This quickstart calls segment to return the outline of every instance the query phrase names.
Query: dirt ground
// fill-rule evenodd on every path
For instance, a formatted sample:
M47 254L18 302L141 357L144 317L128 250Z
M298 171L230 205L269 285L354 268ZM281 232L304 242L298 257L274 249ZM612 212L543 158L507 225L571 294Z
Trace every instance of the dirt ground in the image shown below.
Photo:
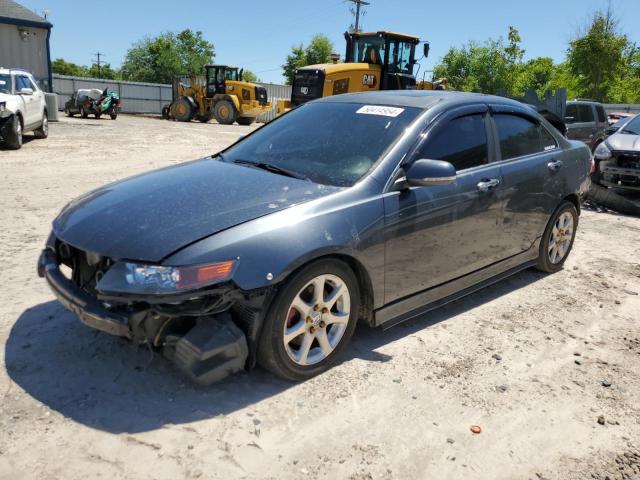
M575 246L564 270L551 276L528 270L496 285L411 322L386 331L358 329L344 360L329 372L302 384L286 383L261 370L240 374L207 389L193 387L160 356L86 327L62 307L35 272L36 261L55 215L67 201L90 189L122 177L213 153L253 127L186 124L122 115L117 121L69 118L51 125L50 139L27 141L21 151L0 151L0 254L3 280L0 307L0 479L167 479L296 478L341 479L631 479L640 477L640 219L587 210L582 213ZM481 434L470 433L471 425L481 426Z

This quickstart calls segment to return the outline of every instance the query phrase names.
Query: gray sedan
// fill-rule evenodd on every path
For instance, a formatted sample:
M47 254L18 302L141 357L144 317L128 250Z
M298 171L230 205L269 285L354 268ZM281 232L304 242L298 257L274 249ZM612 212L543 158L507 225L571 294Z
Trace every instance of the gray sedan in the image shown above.
M206 158L130 178L95 190L68 204L57 217L37 268L63 304L94 328L152 346L161 351L196 382L209 383L257 363L286 379L302 380L322 372L335 363L348 344L358 321L375 328L400 323L531 266L550 273L561 269L573 245L580 211L580 197L587 187L592 154L583 143L566 139L531 108L506 98L450 92L397 91L339 95L309 102L255 131L223 151Z

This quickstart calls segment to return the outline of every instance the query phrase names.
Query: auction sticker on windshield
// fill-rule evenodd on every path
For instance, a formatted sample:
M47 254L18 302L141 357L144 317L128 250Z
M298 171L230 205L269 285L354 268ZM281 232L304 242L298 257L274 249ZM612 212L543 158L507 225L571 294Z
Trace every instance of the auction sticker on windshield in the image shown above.
M396 117L401 114L404 110L403 108L384 106L369 105L365 105L358 109L355 113L364 114L377 115L391 117Z

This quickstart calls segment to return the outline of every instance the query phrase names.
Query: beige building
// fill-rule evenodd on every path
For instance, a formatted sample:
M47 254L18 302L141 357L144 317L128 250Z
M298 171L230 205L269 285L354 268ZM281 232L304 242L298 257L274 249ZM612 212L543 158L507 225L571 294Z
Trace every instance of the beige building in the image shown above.
M51 92L51 63L49 41L52 24L45 19L26 8L11 0L0 0L0 67L24 69L33 74L43 90Z

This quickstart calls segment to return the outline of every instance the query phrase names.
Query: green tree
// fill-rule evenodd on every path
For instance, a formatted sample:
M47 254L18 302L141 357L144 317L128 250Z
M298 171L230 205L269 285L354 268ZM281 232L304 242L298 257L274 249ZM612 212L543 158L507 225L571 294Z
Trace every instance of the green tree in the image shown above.
M451 88L455 90L468 91L476 91L494 94L503 91L507 93L512 93L516 70L516 65L513 60L514 52L507 53L507 47L502 39L490 39L481 44L470 42L460 48L451 47L434 69L434 78L446 78Z
M297 47L292 47L292 51L287 57L284 65L282 65L283 73L287 85L292 85L296 69L301 67L307 65L305 57L305 53L302 43Z
M105 63L99 67L95 62L86 71L85 76L92 78L113 79L111 80L121 79L120 71L113 69L109 63Z
M306 65L321 64L330 62L330 55L334 49L332 42L327 36L320 34L316 34L311 40L305 51L305 59Z
M610 101L610 94L614 85L622 79L629 67L629 51L632 47L626 35L622 34L619 29L619 23L610 7L605 11L596 11L585 33L571 41L567 54L567 61L573 75L577 77L581 96L592 98L602 101Z
M512 93L517 96L523 96L526 91L533 88L541 98L551 86L551 81L554 76L556 67L552 59L547 57L539 57L530 60L523 64L518 65L517 72L514 81Z
M51 63L52 68L52 72L58 74L62 75L77 76L87 76L86 67L81 66L71 62L68 62L61 58L57 58Z
M214 45L203 38L201 31L193 32L189 28L178 33L166 32L152 38L147 37L135 43L127 52L122 67L122 75L125 80L164 83L170 83L174 76L183 74L187 75L202 73L204 65L212 63L215 57Z
M321 34L316 34L311 40L308 46L305 49L302 43L298 46L293 46L291 52L287 57L284 65L282 65L283 73L287 85L291 85L295 74L295 70L307 65L321 64L330 62L330 54L334 51L334 46L328 37Z
M243 69L243 80L249 82L254 83L259 82L261 81L257 75L253 72L247 69Z

